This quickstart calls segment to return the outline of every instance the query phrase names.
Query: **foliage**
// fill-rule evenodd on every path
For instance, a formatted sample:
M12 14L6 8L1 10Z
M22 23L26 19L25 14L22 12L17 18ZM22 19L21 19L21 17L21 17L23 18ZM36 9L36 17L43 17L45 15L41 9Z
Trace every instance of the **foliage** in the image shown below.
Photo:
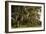
M12 27L18 28L19 27L36 27L41 26L40 15L39 13L41 13L41 7L33 6L17 6L13 5L12 8L12 16L11 14L12 20Z

